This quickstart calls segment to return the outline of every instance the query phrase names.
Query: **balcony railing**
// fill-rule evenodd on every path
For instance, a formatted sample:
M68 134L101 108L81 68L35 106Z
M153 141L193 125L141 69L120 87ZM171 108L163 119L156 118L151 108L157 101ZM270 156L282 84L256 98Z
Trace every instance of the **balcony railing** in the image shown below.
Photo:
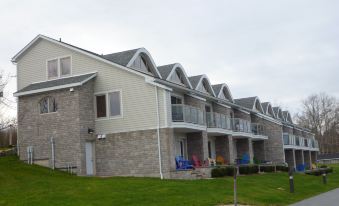
M251 125L250 121L238 118L233 118L233 131L238 132L242 132L249 133L253 132L251 130Z
M290 145L303 147L314 148L319 148L318 143L316 140L302 137L293 135L286 133L284 133L283 136L284 145Z
M223 114L212 112L206 112L206 118L207 126L210 128L219 128L227 130L232 130L232 119L228 116Z
M185 122L194 124L205 125L205 121L204 112L198 108L187 105L179 104L172 104L172 118L173 122Z
M253 134L256 135L265 135L265 133L264 126L260 124L256 123L251 123L251 129Z

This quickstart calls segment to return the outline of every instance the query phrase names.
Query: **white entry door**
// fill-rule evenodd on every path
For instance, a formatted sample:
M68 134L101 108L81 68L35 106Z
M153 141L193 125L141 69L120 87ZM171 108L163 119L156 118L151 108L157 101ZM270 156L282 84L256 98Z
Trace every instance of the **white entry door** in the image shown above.
M93 156L93 143L91 142L87 142L85 143L86 157L86 174L89 175L93 175L94 173L94 172L93 165L94 167L93 161L94 163Z

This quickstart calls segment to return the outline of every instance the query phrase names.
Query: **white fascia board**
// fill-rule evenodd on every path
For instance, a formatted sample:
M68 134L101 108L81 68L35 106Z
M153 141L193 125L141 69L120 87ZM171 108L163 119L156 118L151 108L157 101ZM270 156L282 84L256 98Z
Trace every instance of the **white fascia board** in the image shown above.
M217 102L214 103L216 104L223 107L230 109L231 109L231 107L227 105Z
M173 89L162 84L157 83L155 82L155 78L147 76L146 78L145 76L145 82L147 83L158 87L169 91L173 91Z
M186 94L186 95L194 98L199 100L207 102L205 101L207 100L203 98L193 94Z
M273 123L277 124L281 126L284 125L279 121L277 120L262 114L258 113L256 113L255 116L262 118Z
M56 44L85 55L100 61L113 66L118 67L118 68L129 72L137 75L145 77L149 77L149 75L144 74L140 72L136 71L132 69L115 63L105 59L98 56L82 50L69 45L64 43L48 37L40 34L35 38L27 45L16 55L12 58L12 62L16 63L17 59L28 49L37 41L40 39L43 39Z

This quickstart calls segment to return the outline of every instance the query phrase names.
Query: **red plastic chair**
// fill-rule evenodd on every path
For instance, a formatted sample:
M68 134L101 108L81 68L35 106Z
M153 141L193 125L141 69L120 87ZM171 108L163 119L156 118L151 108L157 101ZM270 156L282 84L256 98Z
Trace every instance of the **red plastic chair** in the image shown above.
M196 155L192 155L192 158L193 166L198 168L201 167L202 167L201 161L200 161Z

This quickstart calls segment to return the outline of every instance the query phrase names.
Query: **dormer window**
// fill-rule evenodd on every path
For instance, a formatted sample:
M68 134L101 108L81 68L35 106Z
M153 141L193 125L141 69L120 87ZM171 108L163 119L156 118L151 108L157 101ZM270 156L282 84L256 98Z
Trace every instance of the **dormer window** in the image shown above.
M48 79L61 78L59 77L67 76L71 74L71 57L60 57L62 58L58 58L50 60L47 61L47 75Z

